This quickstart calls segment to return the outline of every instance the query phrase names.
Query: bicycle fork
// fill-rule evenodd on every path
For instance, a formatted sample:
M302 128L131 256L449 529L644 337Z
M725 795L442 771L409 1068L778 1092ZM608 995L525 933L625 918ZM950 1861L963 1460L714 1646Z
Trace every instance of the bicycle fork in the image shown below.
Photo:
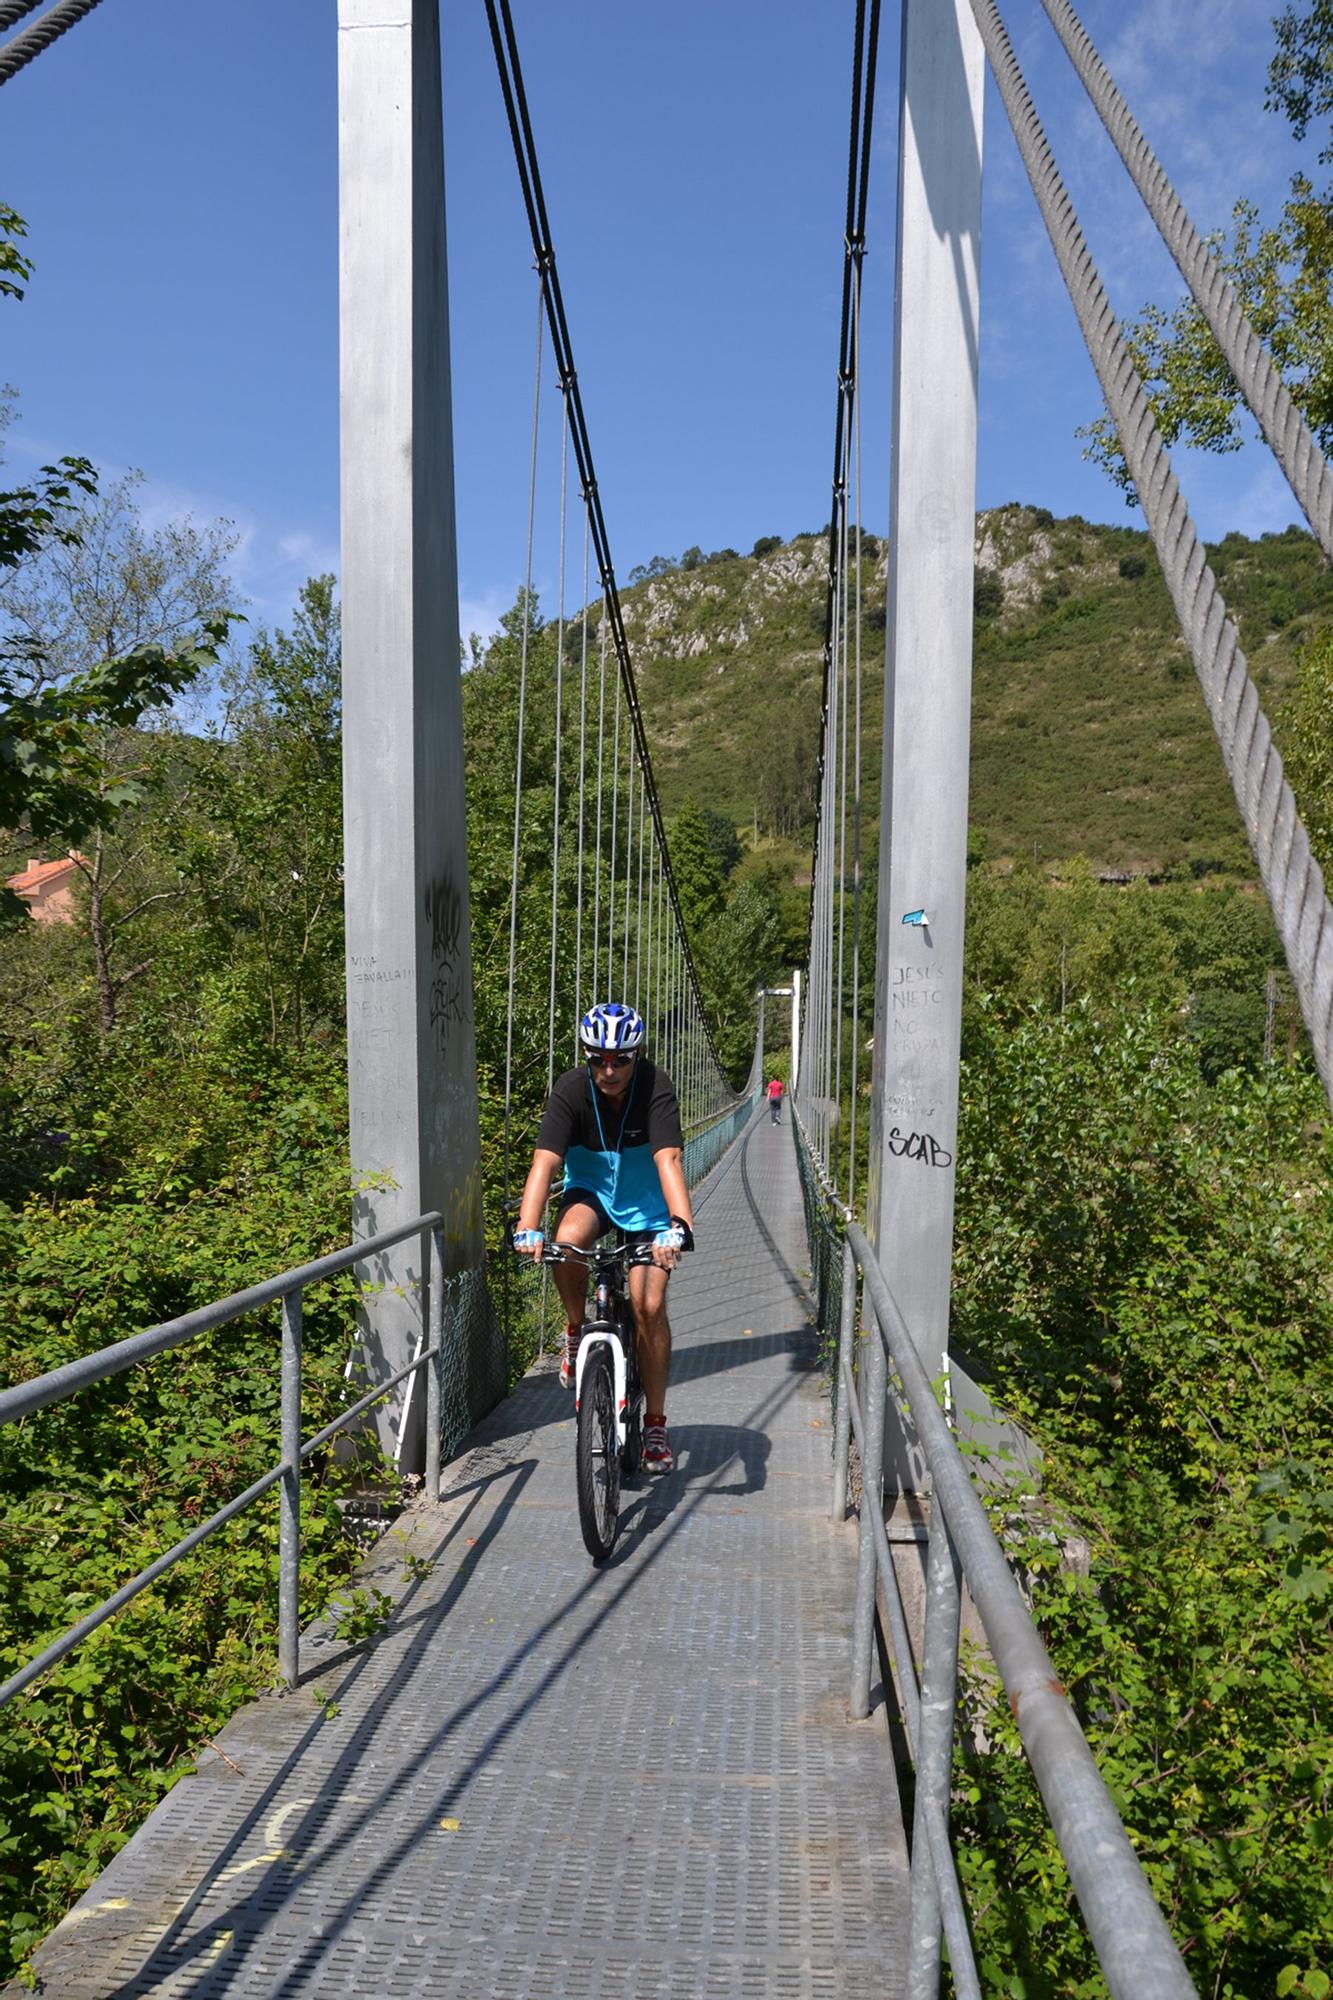
M598 1344L605 1344L610 1352L618 1449L623 1449L627 1441L628 1431L627 1390L627 1365L623 1345L614 1330L606 1329L585 1335L579 1346L576 1363L575 1398L576 1415L580 1405L585 1367L592 1351Z

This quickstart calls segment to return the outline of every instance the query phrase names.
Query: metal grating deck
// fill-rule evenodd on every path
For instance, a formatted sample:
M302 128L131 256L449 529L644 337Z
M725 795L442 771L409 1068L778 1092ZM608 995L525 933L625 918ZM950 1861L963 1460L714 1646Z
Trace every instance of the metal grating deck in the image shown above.
M657 2000L882 2000L897 1993L908 1884L902 1830L883 1715L853 1726L844 1714L855 1538L828 1523L830 1427L800 1276L807 1259L791 1131L756 1122L698 1194L700 1251L672 1280L676 1353L669 1410L677 1473L628 1494L629 1517L612 1563L599 1574L585 1557L574 1511L571 1404L544 1361L471 1437L438 1510L420 1509L377 1549L370 1579L399 1599L396 1619L377 1641L348 1650L317 1626L304 1640L302 1690L251 1704L162 1804L36 1956L45 1991L64 2000L209 2000L209 1996L440 1996L440 2000ZM426 1577L405 1574L407 1550L433 1563Z

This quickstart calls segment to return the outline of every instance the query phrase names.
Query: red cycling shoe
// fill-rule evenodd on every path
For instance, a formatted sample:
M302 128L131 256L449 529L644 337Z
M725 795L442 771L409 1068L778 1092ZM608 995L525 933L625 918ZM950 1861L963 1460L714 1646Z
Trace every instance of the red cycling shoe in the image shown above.
M582 1325L576 1328L566 1324L565 1351L560 1364L558 1376L559 1386L564 1390L573 1390L576 1385L576 1368L578 1348L581 1343L584 1329Z
M645 1427L642 1468L650 1476L659 1476L671 1473L674 1469L674 1459L665 1422L647 1421Z

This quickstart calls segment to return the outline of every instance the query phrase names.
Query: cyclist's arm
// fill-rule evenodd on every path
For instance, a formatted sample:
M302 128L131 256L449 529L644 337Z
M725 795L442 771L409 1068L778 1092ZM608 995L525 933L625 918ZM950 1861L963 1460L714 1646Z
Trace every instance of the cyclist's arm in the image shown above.
M653 1155L662 1192L670 1217L684 1222L693 1233L692 1209L683 1166L683 1149L674 1146L660 1149Z
M554 1176L562 1165L562 1155L539 1147L534 1153L520 1203L517 1225L517 1231L540 1231ZM533 1252L534 1256L540 1257L541 1247L540 1241Z

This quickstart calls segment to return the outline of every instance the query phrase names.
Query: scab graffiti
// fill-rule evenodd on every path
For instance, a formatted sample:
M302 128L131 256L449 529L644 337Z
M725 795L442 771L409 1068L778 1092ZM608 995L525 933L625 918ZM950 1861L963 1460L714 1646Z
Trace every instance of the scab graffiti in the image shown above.
M914 1131L904 1134L899 1127L895 1126L890 1129L885 1143L890 1154L895 1157L922 1162L932 1167L944 1169L953 1163L953 1153L942 1146L931 1133Z

